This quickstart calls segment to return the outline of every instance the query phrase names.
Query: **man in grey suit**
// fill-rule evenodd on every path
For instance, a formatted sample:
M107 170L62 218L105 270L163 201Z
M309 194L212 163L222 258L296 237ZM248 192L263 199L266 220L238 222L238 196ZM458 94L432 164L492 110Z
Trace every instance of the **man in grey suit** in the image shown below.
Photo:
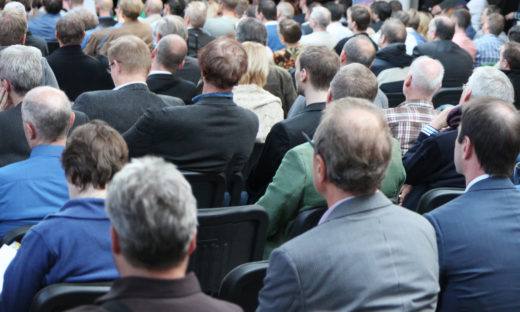
M439 289L437 252L434 229L423 217L401 207L395 206L377 189L383 179L390 160L392 143L390 133L380 110L367 100L347 97L330 103L314 136L313 174L316 190L325 197L329 207L315 228L287 242L271 254L268 271L259 298L259 311L311 311L322 310L345 311L365 310L382 311L435 311Z
M112 41L108 50L108 56L111 75L115 86L114 90L106 90L86 92L77 97L73 109L86 113L90 119L100 119L105 121L112 127L121 133L129 129L148 108L155 109L160 109L167 106L174 106L185 105L181 99L169 96L157 95L151 92L146 84L146 78L151 66L151 53L145 42L136 36L130 35L121 37Z

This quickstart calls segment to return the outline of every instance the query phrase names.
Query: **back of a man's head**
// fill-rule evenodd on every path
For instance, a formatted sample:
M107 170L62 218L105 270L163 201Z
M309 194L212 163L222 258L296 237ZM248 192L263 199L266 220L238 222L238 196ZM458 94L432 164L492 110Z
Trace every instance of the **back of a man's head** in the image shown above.
M405 25L398 19L391 18L386 20L383 24L381 28L381 34L385 36L388 44L399 42L404 43L406 39L407 34Z
M392 12L392 9L389 3L385 1L374 1L372 5L372 9L373 13L377 15L381 21L384 21L391 16Z
M514 89L509 78L500 70L494 67L487 66L483 66L475 69L469 78L466 87L471 90L471 99L473 99L484 96L496 98L506 102L513 103L514 101Z
M190 19L190 23L192 27L197 28L202 28L204 25L206 20L207 14L207 8L205 4L203 2L199 1L192 1L187 5L185 13Z
M328 90L330 83L339 69L340 65L340 60L336 53L323 46L308 46L303 49L297 59L300 70L306 70L312 86L317 90Z
M99 22L98 18L95 14L84 8L78 8L80 9L76 9L73 11L68 13L67 16L70 15L75 16L80 19L83 23L84 25L85 31L88 30L96 28L99 24Z
M137 20L137 19L143 10L144 6L143 2L140 0L120 0L118 6L122 11L125 17L131 20Z
M400 10L400 11L393 12L392 17L393 18L399 20L406 26L408 26L408 25L410 18L409 14L405 11Z
M21 109L22 113L22 119L24 123L31 124L34 128L41 144L49 144L61 139L65 139L70 125L72 111L70 102L66 95L63 91L46 86L35 88L28 92L23 100Z
M363 35L359 35L352 38L345 43L343 50L346 56L346 64L355 63L359 63L369 68L372 64L376 54L375 48L370 39Z
M331 22L336 22L340 20L342 16L341 8L340 5L337 4L333 2L328 2L325 6L325 7L330 13L330 18Z
M41 52L37 48L18 45L12 45L0 51L0 79L4 79L8 80L11 86L11 91L21 96L25 95L30 90L40 85L41 77L42 77ZM17 103L12 103L16 105Z
M21 44L24 36L26 32L28 26L26 18L24 14L15 9L7 9L9 10L0 11L0 46L8 46L17 44Z
M184 19L179 16L173 15L168 15L159 20L156 24L155 32L162 38L163 37L172 34L178 35L184 39L186 39L188 35L187 25Z
M432 31L436 31L436 37L440 40L452 40L455 30L455 26L453 21L447 17L445 16L439 16L434 18L433 22L431 23L432 29L429 30Z
M520 25L516 25L512 27L511 27L509 31L508 32L508 38L510 41L519 42L520 44Z
M283 37L283 40L288 43L296 43L301 39L302 35L302 31L301 26L299 23L292 19L284 19L279 22L278 26L278 30Z
M188 255L190 244L195 235L197 223L196 202L192 194L190 185L174 165L170 164L159 158L151 157L147 157L139 159L134 159L119 172L114 177L109 186L106 201L106 209L115 231L123 257L131 266L151 271L163 271L180 266Z
M187 46L185 40L179 36L174 34L172 35L168 35L162 38L159 42L156 47L156 58L159 63L173 74L176 72L179 66L183 61L186 55L187 51Z
M277 15L280 15L279 19L293 19L295 12L294 8L290 3L286 2L279 2L279 4L277 6Z
M98 11L104 12L112 10L114 5L112 0L95 0L95 4Z
M43 6L48 14L59 14L62 9L62 0L43 0Z
M208 83L220 89L226 90L230 89L238 83L247 70L247 53L239 42L233 39L223 37L212 41L200 50L198 56L199 64L205 83Z
M257 19L249 17L244 19L243 19L237 24L236 33L236 39L240 42L244 42L248 41L257 42L265 46L267 43L267 31L265 25Z
M390 161L392 145L391 137L388 127L380 109L368 100L348 97L328 103L314 137L315 147L315 154L321 156L325 165L326 173L328 180L342 191L358 195L371 194L379 188L385 176Z
M110 42L107 55L110 62L117 60L120 65L122 70L121 75L133 74L140 74L146 76L151 68L151 53L146 43L141 39L133 35L126 35L118 38Z
M471 20L471 15L468 10L464 9L459 9L455 11L454 11L452 15L452 19L456 21L459 28L466 30L466 28L470 26Z
M341 67L333 79L330 84L331 99L336 100L347 97L363 98L372 102L375 100L378 90L378 82L376 76L364 65L357 63L352 63L345 66Z
M235 10L238 4L238 0L221 0L221 2L225 9L230 10Z
M59 19L56 23L56 31L59 41L64 45L78 45L82 42L85 30L84 25L81 19L77 16L71 13L64 16Z
M502 54L502 58L500 59L507 61L508 67L508 69L515 70L516 70L520 69L520 43L512 41L509 41L504 44L502 48L503 49Z
M311 10L310 20L315 22L318 28L320 29L324 29L330 24L331 20L331 15L330 11L326 8L321 6L316 6Z
M258 3L257 12L262 14L266 20L271 21L276 20L277 18L277 11L275 2L271 0L262 0Z
M148 13L149 14L160 14L162 9L163 9L163 4L161 0L147 0L145 6L146 10Z
M457 139L459 143L463 143L465 137L468 137L474 149L480 165L484 172L493 176L507 177L512 175L516 159L520 151L520 116L518 112L511 103L488 97L480 97L465 104L463 108L458 138Z
M361 31L365 31L370 25L371 21L371 17L370 12L364 5L358 4L357 4L348 9L348 11L351 17L352 21L356 22L357 26L357 30Z
M426 98L431 98L441 87L444 74L444 67L439 61L426 56L421 56L414 60L410 66L408 75L412 77L410 88L414 90L414 96L418 93L422 94ZM406 82L404 87L406 89Z
M498 13L494 13L488 16L487 23L489 27L489 33L493 34L493 35L497 36L503 31L505 23L505 19L504 18L501 14Z

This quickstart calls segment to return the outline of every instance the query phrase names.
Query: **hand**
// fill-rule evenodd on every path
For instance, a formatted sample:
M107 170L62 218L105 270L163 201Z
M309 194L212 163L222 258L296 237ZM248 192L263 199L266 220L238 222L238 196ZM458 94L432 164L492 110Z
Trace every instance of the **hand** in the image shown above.
M10 104L8 101L8 93L6 89L4 87L0 86L0 111L4 111L9 109L10 105Z
M401 189L398 196L398 203L401 207L402 206L405 199L407 195L411 190L413 186L412 185L404 184Z
M511 12L509 13L504 16L506 20L510 20L514 19L514 13L516 12Z
M454 107L449 107L445 109L439 114L437 116L430 124L432 127L438 130L440 130L448 126L447 119L448 115L453 108Z

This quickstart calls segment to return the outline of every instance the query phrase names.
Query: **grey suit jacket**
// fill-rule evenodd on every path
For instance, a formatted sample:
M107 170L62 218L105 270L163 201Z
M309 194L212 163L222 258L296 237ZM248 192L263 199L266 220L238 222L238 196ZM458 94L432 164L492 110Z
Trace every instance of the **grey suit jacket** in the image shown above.
M382 193L377 192L371 195L355 197L337 206L323 223L274 250L270 257L268 269L263 288L260 293L258 311L311 311L320 310L343 311L434 311L439 291L437 249L434 229L422 216L398 206L393 205Z
M90 120L99 119L106 121L112 127L121 133L127 131L141 116L148 108L155 109L160 109L167 106L180 106L185 104L181 99L174 97L162 95L157 95L151 92L145 84L135 83L123 87L117 90L107 90L86 92L78 96L73 106L74 109L86 113Z

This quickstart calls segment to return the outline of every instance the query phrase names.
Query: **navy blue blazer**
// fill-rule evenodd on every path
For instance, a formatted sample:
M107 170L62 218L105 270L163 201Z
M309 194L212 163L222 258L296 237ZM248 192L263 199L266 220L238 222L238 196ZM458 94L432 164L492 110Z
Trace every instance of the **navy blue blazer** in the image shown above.
M508 178L489 178L476 183L463 195L425 215L435 228L436 232L439 258L441 291L438 304L437 311L520 311L520 193Z

